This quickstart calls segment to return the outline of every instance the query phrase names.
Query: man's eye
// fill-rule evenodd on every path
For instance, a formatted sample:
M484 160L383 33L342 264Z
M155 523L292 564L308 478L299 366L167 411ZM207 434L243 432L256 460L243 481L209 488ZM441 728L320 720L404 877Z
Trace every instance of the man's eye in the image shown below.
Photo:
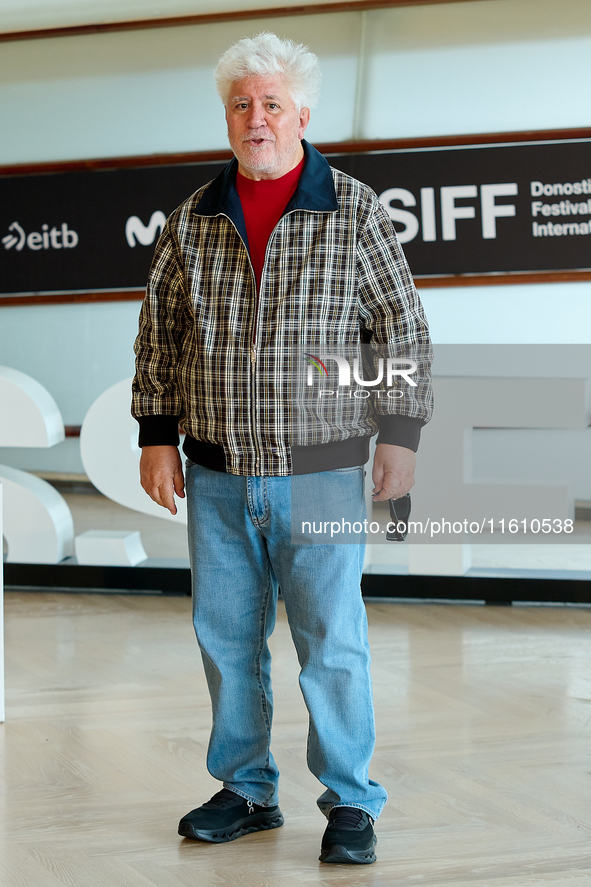
M278 108L278 105L275 103L269 103L269 106L268 104L269 109L273 110Z

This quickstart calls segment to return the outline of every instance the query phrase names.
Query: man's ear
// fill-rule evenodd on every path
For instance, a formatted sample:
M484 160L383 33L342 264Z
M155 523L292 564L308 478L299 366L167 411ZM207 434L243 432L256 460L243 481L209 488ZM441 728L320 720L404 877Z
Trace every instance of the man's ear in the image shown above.
M306 107L301 109L299 118L300 122L300 126L298 132L298 138L301 139L303 138L305 131L309 123L310 117L310 109Z

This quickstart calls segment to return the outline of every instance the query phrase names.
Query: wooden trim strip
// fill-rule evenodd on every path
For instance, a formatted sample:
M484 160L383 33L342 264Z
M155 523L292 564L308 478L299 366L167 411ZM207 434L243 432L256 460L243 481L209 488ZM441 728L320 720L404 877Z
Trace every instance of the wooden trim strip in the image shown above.
M56 161L22 164L13 164L0 166L0 176L31 175L126 168L135 168L155 166L210 162L227 162L233 155L230 149L201 152L183 152L166 154L134 156L63 161Z
M463 146L508 143L581 139L591 139L591 127L578 128L466 134L392 139L352 140L344 142L322 143L314 146L323 154L359 153L377 151ZM224 161L231 159L233 153L228 149L200 152L185 152L119 157L33 163L0 165L0 176L31 175L97 170Z
M30 296L20 295L0 297L0 307L17 306L25 306L55 304L130 301L143 300L145 290L129 290L125 291L74 293L54 293L47 295L34 295Z
M0 42L8 42L37 39L44 39L121 31L140 30L195 25L267 18L346 12L362 12L367 10L418 5L431 5L452 2L469 2L469 0L348 0L335 0L335 2L316 3L308 5L298 5L212 13L132 20L50 28L7 32L0 33Z
M582 139L591 139L591 127L578 127L578 128L508 132L479 133L456 135L447 135L393 139L355 140L338 143L324 143L315 147L323 154L336 153L359 153L376 151L465 146L491 144Z
M414 280L418 289L481 286L501 286L523 284L571 282L591 281L591 270L584 269L580 270L534 272L519 272L503 274L494 273L486 274L474 274L452 275L426 277L416 276Z

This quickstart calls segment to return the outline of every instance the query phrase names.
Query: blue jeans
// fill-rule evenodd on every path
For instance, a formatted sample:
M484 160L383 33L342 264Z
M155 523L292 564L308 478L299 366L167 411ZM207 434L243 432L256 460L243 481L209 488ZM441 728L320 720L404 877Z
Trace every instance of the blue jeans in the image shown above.
M307 752L308 767L326 788L317 803L325 816L333 806L357 806L377 819L388 797L383 787L367 776L375 738L366 614L360 591L364 546L357 544L294 544L291 540L292 477L245 477L218 472L187 462L188 527L193 589L193 619L212 702L213 722L207 758L208 772L238 794L260 805L272 806L278 802L278 770L270 750L272 715L271 660L268 641L275 624L278 584L281 590L301 670L299 681L310 719ZM359 517L364 519L363 469L354 468L301 476L294 480L300 498L308 493L319 501L327 501L345 485L354 491Z

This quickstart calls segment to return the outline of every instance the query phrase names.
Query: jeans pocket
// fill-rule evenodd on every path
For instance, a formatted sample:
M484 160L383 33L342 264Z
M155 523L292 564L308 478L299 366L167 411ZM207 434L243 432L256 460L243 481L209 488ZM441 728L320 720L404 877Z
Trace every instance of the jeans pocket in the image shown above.
M355 472L363 469L362 465L355 466L342 468L331 469L331 471L335 473L340 473Z

